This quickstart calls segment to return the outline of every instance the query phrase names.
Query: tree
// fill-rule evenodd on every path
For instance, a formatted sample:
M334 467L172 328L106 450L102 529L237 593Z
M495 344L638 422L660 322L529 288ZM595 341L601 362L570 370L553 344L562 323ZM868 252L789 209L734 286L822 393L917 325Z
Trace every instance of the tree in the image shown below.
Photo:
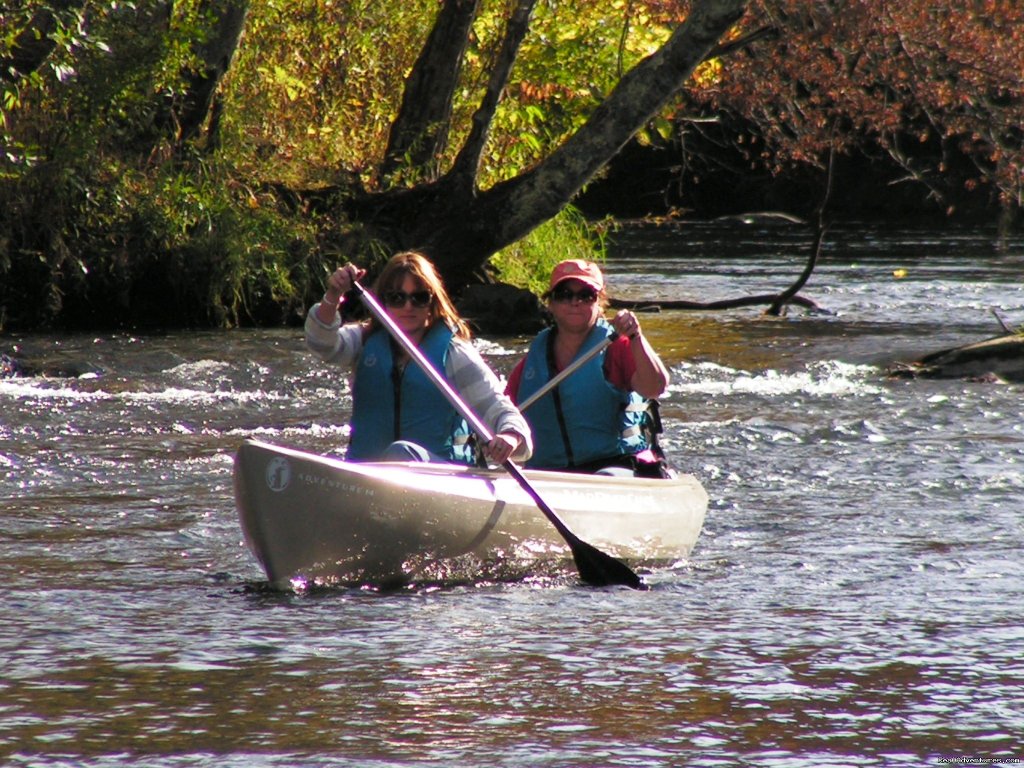
M699 115L727 113L742 118L746 129L735 132L750 171L763 166L778 174L791 167L816 167L823 176L832 151L886 164L890 184L919 187L948 215L970 197L996 202L1012 215L1024 205L1024 34L1024 4L1010 0L977 0L962 3L874 0L807 2L803 0L758 0L749 17L776 30L777 34L746 47L723 68L717 88L693 94ZM679 115L684 130L702 131L701 123L689 123L683 113ZM863 162L855 172L863 175Z
M536 0L519 0L514 4L483 95L466 138L449 169L438 174L435 167L450 133L451 97L463 49L451 43L452 30L468 30L480 7L477 2L446 0L421 55L406 82L404 105L394 124L383 169L397 176L398 158L413 148L401 172L422 180L410 185L396 185L352 196L343 205L349 217L372 229L373 236L393 249L417 248L429 253L447 279L457 285L466 283L495 252L523 237L568 205L579 190L679 91L708 54L741 17L746 3L741 0L699 0L659 49L633 67L592 113L585 123L552 152L523 173L483 189L479 177L480 159L502 92L506 91L516 55L527 31ZM446 96L429 109L438 93Z
M739 174L824 170L832 157L879 156L902 170L892 181L919 184L948 210L967 196L997 198L1008 211L1018 211L1022 200L1024 6L1010 0L973 0L955 7L929 2L778 0L408 0L398 5L359 0L200 0L147 3L44 0L32 11L0 11L0 90L5 152L0 155L0 328L6 311L41 322L97 308L133 322L153 290L198 310L190 322L235 322L268 306L302 307L326 263L417 247L432 255L453 287L486 277L488 259L566 210L627 142L712 134L743 161ZM705 161L687 152L680 157L690 185L715 177L720 155Z
M595 100L584 123L551 134L558 139L537 149L534 163L496 182L481 170L481 160L497 123L502 97L517 87L519 109L539 106L549 127L556 100L543 95L531 100L528 87L541 94L558 84L554 70L531 82L532 70L519 66L516 56L532 30L535 0L511 2L500 43L493 45L477 108L461 132L455 101L474 23L480 20L484 3L451 0L442 4L431 34L407 77L401 107L391 127L388 146L367 187L326 188L317 197L344 191L343 211L389 250L416 247L429 251L450 279L464 282L499 249L519 239L567 205L631 137L647 131L674 109L682 131L727 114L741 117L752 134L740 148L750 163L779 173L798 165L824 170L834 154L881 153L903 172L893 183L913 181L950 211L962 192L951 187L964 182L970 190L991 188L1010 211L1021 206L1022 108L1019 68L1007 64L1024 60L1024 11L1019 4L990 1L954 9L923 3L894 5L883 0L813 3L802 0L758 0L739 23L747 3L695 2L687 16L666 2L622 3L617 18L624 39L638 27L630 13L643 12L649 28L666 30L655 51L631 67L615 86ZM715 58L709 76L684 91L698 65ZM974 164L974 176L948 173L957 162ZM700 123L690 121L696 107Z

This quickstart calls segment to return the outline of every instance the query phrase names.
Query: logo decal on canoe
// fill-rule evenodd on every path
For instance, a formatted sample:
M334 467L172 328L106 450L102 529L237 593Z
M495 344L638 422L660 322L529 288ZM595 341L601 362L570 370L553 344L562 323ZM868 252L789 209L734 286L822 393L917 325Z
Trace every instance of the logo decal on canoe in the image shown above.
M278 456L270 460L267 465L266 472L266 481L268 486L272 491L279 492L284 490L289 485L291 477L291 469L289 461L286 458Z

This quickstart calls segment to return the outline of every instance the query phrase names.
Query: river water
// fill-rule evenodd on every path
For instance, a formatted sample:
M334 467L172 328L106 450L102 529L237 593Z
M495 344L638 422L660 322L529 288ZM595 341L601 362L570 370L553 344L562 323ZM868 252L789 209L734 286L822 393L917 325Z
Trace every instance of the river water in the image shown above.
M649 575L650 591L582 588L574 579L420 588L391 594L344 588L303 594L269 592L241 539L231 492L232 451L249 436L313 450L337 447L347 418L347 388L305 351L298 329L135 336L0 337L0 347L83 375L0 380L0 762L6 766L359 766L575 767L580 766L907 766L1024 761L1024 426L1020 384L887 379L888 364L999 333L991 308L1024 325L1024 240L996 251L987 232L892 232L847 228L831 235L804 294L829 312L765 319L758 309L644 314L644 328L671 366L673 385L663 401L667 447L677 466L698 475L712 497L705 529L689 561ZM731 224L624 230L614 238L607 270L613 294L627 298L719 299L781 290L803 269L808 237L792 230ZM490 337L482 348L497 369L508 372L527 340Z

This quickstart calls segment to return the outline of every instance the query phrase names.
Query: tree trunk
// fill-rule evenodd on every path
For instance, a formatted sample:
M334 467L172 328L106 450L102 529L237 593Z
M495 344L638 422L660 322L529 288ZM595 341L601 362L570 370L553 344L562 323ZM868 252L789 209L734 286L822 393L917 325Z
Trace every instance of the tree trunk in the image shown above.
M240 41L249 7L249 0L209 0L206 4L210 13L215 19L214 26L205 42L197 48L197 52L204 65L204 70L191 74L187 90L175 112L177 127L176 145L179 149L187 142L199 137L213 107L216 91L228 68Z
M473 117L471 131L449 174L453 181L453 186L465 192L475 193L479 165L501 96L507 85L510 74L522 42L526 35L536 0L519 0L510 18L502 46L492 70L482 102Z
M441 155L447 144L454 95L471 27L479 8L479 0L445 0L426 43L407 80L399 115L392 125L381 174L386 179L403 166L428 170L427 180L436 179L436 158Z

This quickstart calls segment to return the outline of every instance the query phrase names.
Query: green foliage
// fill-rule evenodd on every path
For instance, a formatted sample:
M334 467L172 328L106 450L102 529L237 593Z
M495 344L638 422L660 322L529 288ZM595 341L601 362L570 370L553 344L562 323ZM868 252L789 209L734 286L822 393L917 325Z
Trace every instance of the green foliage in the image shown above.
M235 325L246 322L291 320L305 302L311 251L316 249L314 221L277 208L273 195L253 192L228 165L173 151L174 127L167 108L179 95L196 60L194 46L203 40L208 19L199 2L174 4L174 16L163 15L169 5L147 6L114 2L91 4L89 34L77 26L59 25L53 35L56 43L43 68L14 81L4 92L4 154L0 159L0 326L130 327Z
M217 154L203 154L203 144L185 152L177 145L172 111L200 64L197 52L207 36L217 1L191 0L170 5L102 0L89 4L88 27L77 12L59 14L44 67L2 87L4 156L0 160L0 314L3 324L226 325L293 316L322 283L323 251L374 254L384 247L352 224L343 235L308 213L282 208L266 188L336 185L343 191L361 185L372 189L407 77L438 11L437 0L415 0L397 5L361 0L271 0L251 5L244 38L220 95L223 107ZM485 186L527 169L572 131L628 65L664 34L666 20L639 16L647 2L576 0L541 4L493 128L479 180ZM603 245L576 212L568 212L495 259L519 283L543 287L544 274L560 257L599 254ZM450 148L439 163L450 162L467 132L504 30L509 3L485 2L475 25L453 115ZM33 14L6 10L0 30L0 57L7 54Z
M133 196L132 204L124 210L120 228L126 236L125 253L134 256L125 261L125 271L110 281L110 286L128 287L130 295L123 308L130 323L229 327L258 322L278 323L296 318L303 311L315 261L310 255L316 248L316 230L313 222L278 207L272 193L259 193L232 178L229 169L199 163L193 166L164 170L155 176L130 176L114 190L123 197ZM154 317L139 316L138 306L158 308ZM107 254L101 254L100 263L112 263Z
M243 41L218 94L219 136L183 147L174 111L185 100L221 0L143 3L126 0L90 0L87 14L54 2L51 26L40 23L46 0L0 10L0 63L10 61L25 33L47 42L48 53L28 71L0 77L0 328L8 324L232 324L293 318L320 287L330 259L383 254L382 232L388 224L326 221L310 210L283 206L271 189L333 188L339 200L379 189L378 171L407 80L441 4L435 0L382 3L371 0L267 0L251 5ZM767 23L782 31L758 38L752 53L709 63L701 76L687 109L738 112L760 128L758 144L745 157L751 165L817 164L825 151L871 141L939 195L948 163L965 156L978 168L968 183L992 188L1006 204L1021 205L1021 87L1013 65L1021 60L1021 4L998 0L978 8L865 0L848 8L802 0L759 0L750 4L746 31ZM530 169L576 130L628 70L665 41L690 4L656 0L559 0L539 3L489 134L476 184L482 189ZM505 280L542 291L551 265L568 256L601 257L603 237L571 209L493 259ZM484 0L474 25L449 127L449 146L431 161L444 172L468 134L513 5L505 0ZM663 143L675 128L668 113L654 117L640 136Z
M438 9L437 0L415 0L395 5L370 1L272 0L253 5L247 21L246 42L234 63L225 94L224 147L236 168L296 185L335 184L344 179L339 170L354 171L368 188L376 185L376 166L383 157L391 124L401 104L404 81L422 47ZM660 4L628 1L574 0L562 3L539 3L508 88L495 120L480 175L481 187L515 175L534 164L580 125L599 100L613 88L620 74L666 38L676 15L650 11ZM450 147L442 160L450 162L460 147L485 87L490 65L504 32L509 3L486 1L474 27L453 112Z
M435 0L412 0L397 4L358 0L335 2L328 0L272 0L252 5L247 21L246 41L235 60L226 86L223 149L236 167L252 175L296 185L336 183L341 168L363 173L365 182L372 182L374 165L383 155L391 123L400 106L403 81L418 54L437 9Z
M554 266L563 260L576 258L602 262L606 256L605 226L596 226L587 221L577 209L569 206L556 217L543 224L517 243L504 249L491 258L491 263L503 281L529 290L539 295L546 291L551 272Z
M91 158L103 161L97 166L67 161L36 164L0 187L0 326L112 327L234 326L253 322L276 323L293 320L304 308L315 262L317 222L278 206L274 194L254 191L232 175L232 169L195 160L138 169L107 155L94 153Z
M89 41L82 31L82 11L78 9L51 8L46 4L28 4L0 10L0 65L6 69L0 77L0 146L4 149L0 160L0 179L10 177L9 165L36 161L35 147L14 130L16 120L22 111L34 104L50 81L64 82L75 74L69 62L75 49L85 47ZM15 69L14 63L28 46L40 50L49 45L50 54L37 60L28 59ZM47 29L51 30L44 41L43 32Z

